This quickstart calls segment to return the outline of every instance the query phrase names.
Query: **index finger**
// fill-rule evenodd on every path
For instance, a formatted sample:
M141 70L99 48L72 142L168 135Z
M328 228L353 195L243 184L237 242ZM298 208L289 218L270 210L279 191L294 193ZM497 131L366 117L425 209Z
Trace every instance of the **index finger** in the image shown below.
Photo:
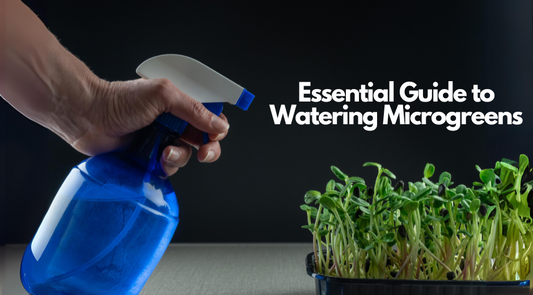
M185 121L202 131L211 134L219 134L227 132L229 128L229 124L224 120L212 113L203 106L203 104L192 98L176 87L173 83L166 79L162 79L163 95L162 95L165 106L165 110Z

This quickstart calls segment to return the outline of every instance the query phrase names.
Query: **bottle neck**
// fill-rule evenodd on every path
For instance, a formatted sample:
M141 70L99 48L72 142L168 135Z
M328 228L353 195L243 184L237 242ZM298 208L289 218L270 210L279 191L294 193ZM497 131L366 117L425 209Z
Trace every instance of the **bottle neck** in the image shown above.
M126 155L138 165L142 169L152 174L161 178L166 178L167 176L161 166L161 162L160 160L164 149L168 146L172 144L175 140L179 138L179 134L172 131L156 122L138 131L133 141L125 151Z

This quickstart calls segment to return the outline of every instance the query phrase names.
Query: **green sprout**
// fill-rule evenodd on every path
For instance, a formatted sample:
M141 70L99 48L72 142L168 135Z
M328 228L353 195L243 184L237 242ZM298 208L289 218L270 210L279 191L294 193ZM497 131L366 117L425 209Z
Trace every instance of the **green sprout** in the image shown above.
M494 168L482 169L478 166L480 182L474 182L472 187L461 184L454 187L450 173L442 171L437 182L430 180L436 171L434 165L427 163L421 181L404 183L398 180L393 187L392 182L396 177L392 172L376 163L368 162L363 165L377 167L377 177L372 187L359 177L350 177L334 166L330 168L339 181L331 180L327 183L324 194L313 189L304 195L305 204L300 207L307 213L307 225L302 226L312 233L316 272L329 276L349 278L438 280L467 280L506 281L526 278L529 273L529 258L533 244L533 227L530 206L533 202L528 196L533 187L533 173L527 156L521 154L518 162L506 159L496 162Z

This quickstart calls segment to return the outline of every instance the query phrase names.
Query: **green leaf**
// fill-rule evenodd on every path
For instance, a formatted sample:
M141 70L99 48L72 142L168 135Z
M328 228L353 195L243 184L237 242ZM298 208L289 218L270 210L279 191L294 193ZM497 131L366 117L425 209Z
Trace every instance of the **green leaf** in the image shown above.
M346 185L345 187L344 185L339 194L339 197L343 197L346 193L346 191L350 189L350 185Z
M321 198L321 193L315 190L311 190L305 193L304 198L306 204L310 204L315 201Z
M366 251L373 249L375 247L375 243L373 241L372 243L363 249Z
M427 187L425 183L418 181L413 184L417 187L418 191L426 189Z
M388 196L380 199L375 203L377 204L381 202L383 202L390 199L390 198L393 196L389 195Z
M531 219L530 210L527 199L532 189L532 186L528 184L526 190L523 195L522 193L521 196L521 201L517 209L518 209L518 215L523 218L527 219Z
M463 199L463 201L462 199L460 203L463 207L463 208L469 211L470 211L470 205L469 200L465 199Z
M306 205L301 205L300 208L304 211L311 211L311 207Z
M527 156L523 154L521 154L519 158L519 173L522 174L523 174L526 169L527 168L529 164L529 160Z
M409 199L410 200L414 198L415 196L416 195L412 192L410 191L406 191L402 193L401 197L405 197Z
M422 181L428 186L433 189L437 189L438 187L438 186L428 179L424 177L423 179L422 177Z
M439 177L439 184L440 184L444 183L448 187L451 180L451 174L447 172L442 172L440 176Z
M444 203L437 200L433 200L432 204L431 205L432 207L437 209L441 207L443 204Z
M482 202L478 199L476 199L472 201L470 205L470 212L473 213L477 213L478 209L479 210L481 203Z
M466 197L471 200L472 200L476 198L477 198L477 197L473 190L469 188L467 188L467 192Z
M348 176L341 171L340 169L335 166L331 166L331 170L340 180L345 181L348 179Z
M368 221L369 219L370 221L370 215L368 214L363 214L359 219Z
M496 179L496 174L495 174L493 169L485 169L481 171L479 176L481 180L484 184L488 184L491 183L493 187L494 185L495 187Z
M429 163L427 163L424 170L424 177L428 179L434 174L435 170L435 168L433 164Z
M419 190L417 194L416 194L414 198L415 200L419 200L427 195L431 192L431 189L430 188L426 188L422 190Z
M336 209L336 205L335 201L331 198L323 195L320 199L319 201L321 205L332 211L335 211Z
M408 182L409 187L409 191L415 194L418 193L418 187L414 184L412 182Z
M409 202L407 201L403 201L405 202L401 202L395 203L393 206L391 203L391 211L395 211L401 208L406 204L403 204Z
M402 217L398 217L398 220L403 224L408 224L408 221Z
M362 232L360 230L356 230L354 234L356 243L359 247L364 249L365 248L368 246L368 242L365 237L364 237Z
M387 169L383 169L382 171L392 179L396 179L396 177L392 172Z
M378 215L381 214L383 212L388 209L390 208L387 207L382 207L382 208L374 214Z
M365 182L363 178L358 177L354 176L355 177L351 177L346 180L349 183L358 183L365 184Z
M462 233L470 237L471 238L474 236L469 232L466 230L459 230L458 233Z
M316 219L317 215L317 211L319 210L315 209L317 208L311 207L311 217L315 219Z
M456 192L457 194L461 194L465 195L467 191L467 187L465 185L461 184L456 187Z
M372 166L374 166L378 168L379 169L383 168L382 167L380 164L373 162L367 162L363 164L363 167Z
M483 170L477 165L475 165L475 168L480 172Z
M318 235L321 236L326 236L329 232L329 230L320 230L319 232L318 230Z
M460 193L456 194L453 198L452 196L451 201L460 200L462 200L464 198L464 194L463 193Z
M365 207L369 208L370 206L370 205L367 201L362 199L355 196L352 196L350 199L352 202L357 204L358 206Z
M312 230L314 230L314 225L306 225L302 226L302 228Z
M501 166L502 166L514 172L518 172L519 171L518 168L517 168L514 166L505 162L500 162Z
M320 216L320 220L323 221L327 221L329 220L331 215L328 209L326 208L325 207L321 215Z
M501 163L505 163L511 165L515 167L518 167L519 166L517 162L513 160L505 158L504 157L501 161Z
M326 191L323 195L324 196L332 196L337 197L339 196L339 192L335 190L330 190Z
M358 208L365 213L368 214L370 214L370 210L368 208L360 206L362 207Z
M441 202L446 203L450 201L448 200L443 198L436 195L431 195L430 197Z
M321 222L327 225L334 226L336 226L336 223L334 222L327 221L323 221Z
M404 206L404 210L408 212L409 213L411 213L417 209L419 205L419 202L415 201L411 201Z
M377 188L378 189L378 193L382 196L386 196L390 194L392 191L391 181L390 178L386 177L381 177L379 180Z
M334 181L333 179L329 181L326 186L326 191L330 191L335 190L335 182L336 184L335 179Z
M383 243L390 243L394 241L395 239L395 234L393 232L389 232L391 233L388 233L381 237L383 238L381 239Z

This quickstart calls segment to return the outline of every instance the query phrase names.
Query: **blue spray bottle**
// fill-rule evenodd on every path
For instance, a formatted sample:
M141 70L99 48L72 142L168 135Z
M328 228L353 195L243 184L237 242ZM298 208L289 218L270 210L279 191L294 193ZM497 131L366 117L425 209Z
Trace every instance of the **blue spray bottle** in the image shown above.
M163 150L182 134L188 123L170 114L162 114L149 126L138 132L135 140L123 151L113 152L92 157L74 167L60 188L33 239L25 251L21 266L21 279L26 291L36 295L79 295L83 294L106 295L138 294L161 258L173 235L178 223L178 206L174 190L160 166L160 158ZM203 103L211 111L217 115L221 114L223 102L229 102L246 111L255 96L243 88L196 60L182 55L160 55L147 60L138 67L137 73L144 78L167 78L185 93ZM208 136L204 133L204 142L209 141Z

